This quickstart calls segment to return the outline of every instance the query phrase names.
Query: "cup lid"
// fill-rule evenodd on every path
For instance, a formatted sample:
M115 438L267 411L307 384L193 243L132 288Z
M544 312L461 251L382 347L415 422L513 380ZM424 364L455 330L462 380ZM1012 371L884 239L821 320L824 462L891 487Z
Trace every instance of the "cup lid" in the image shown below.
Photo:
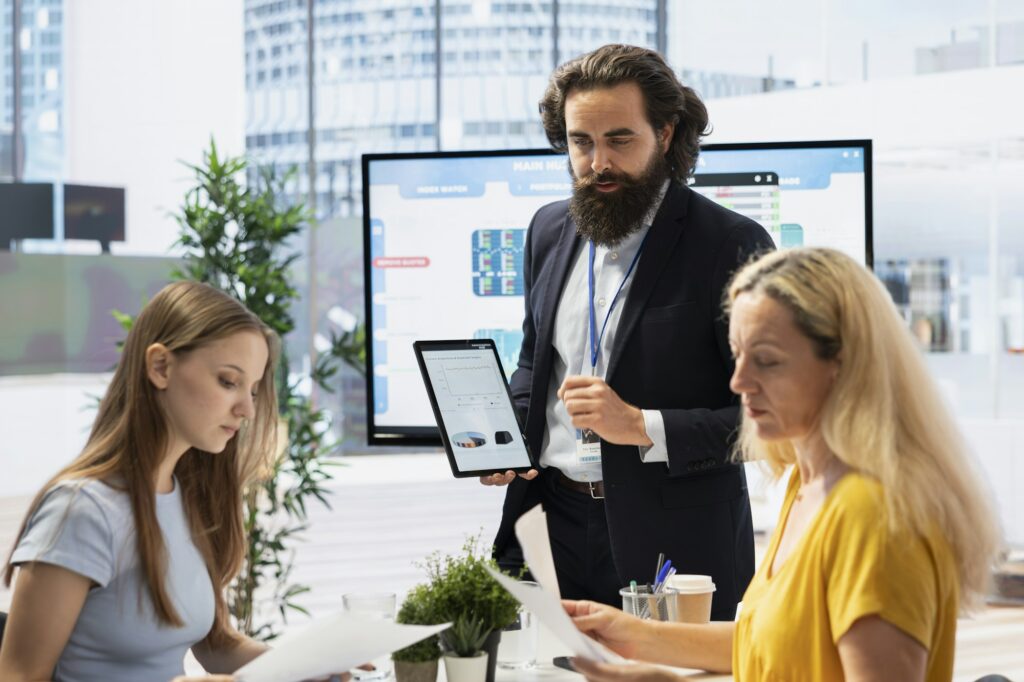
M716 588L711 576L691 574L675 574L666 581L666 586L676 592L681 593L693 594L710 592L714 592Z

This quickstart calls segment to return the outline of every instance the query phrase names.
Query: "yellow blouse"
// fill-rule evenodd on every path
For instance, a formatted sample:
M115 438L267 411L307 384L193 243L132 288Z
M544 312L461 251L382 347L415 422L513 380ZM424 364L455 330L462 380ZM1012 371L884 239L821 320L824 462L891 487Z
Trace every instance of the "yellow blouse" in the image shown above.
M926 682L952 679L959 588L954 561L947 544L937 534L926 538L892 534L886 526L882 487L877 481L857 473L848 473L836 483L798 543L774 575L769 574L787 518L800 486L799 474L795 469L790 479L779 522L763 560L745 594L733 644L733 673L736 681L827 681L844 679L836 642L863 616L877 615L919 641L928 651Z

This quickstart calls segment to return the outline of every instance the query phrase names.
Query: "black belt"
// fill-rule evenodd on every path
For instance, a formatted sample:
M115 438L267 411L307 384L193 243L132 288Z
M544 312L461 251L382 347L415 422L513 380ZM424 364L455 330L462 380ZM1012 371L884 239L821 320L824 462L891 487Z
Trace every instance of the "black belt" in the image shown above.
M605 490L603 481L591 482L579 482L567 477L560 469L552 468L549 470L554 474L557 484L562 487L583 494L588 494L594 499L604 499L605 495Z

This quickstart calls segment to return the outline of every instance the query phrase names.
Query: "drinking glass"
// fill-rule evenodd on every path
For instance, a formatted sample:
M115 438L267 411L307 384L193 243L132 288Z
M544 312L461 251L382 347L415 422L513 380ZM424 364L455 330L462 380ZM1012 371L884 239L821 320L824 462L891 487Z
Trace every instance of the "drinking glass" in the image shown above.
M378 592L368 593L350 593L342 595L344 611L363 618L386 620L394 620L396 612L396 593ZM371 671L356 668L349 671L355 681L376 681L393 679L393 670L390 654L385 654L371 661L375 669Z
M520 605L516 621L502 630L498 651L498 667L504 669L523 670L533 668L536 664L538 641L538 626L535 616L528 610L524 606ZM531 581L521 581L522 585L527 585L535 589L539 589L538 583Z

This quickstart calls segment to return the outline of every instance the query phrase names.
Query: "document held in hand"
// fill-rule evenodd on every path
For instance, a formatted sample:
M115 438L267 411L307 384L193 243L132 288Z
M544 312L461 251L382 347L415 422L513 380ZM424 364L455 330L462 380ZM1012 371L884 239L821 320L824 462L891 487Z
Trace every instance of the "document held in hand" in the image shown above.
M384 654L403 648L448 628L450 623L435 625L415 625L399 624L389 620L366 619L346 613L341 613L315 623L296 633L285 636L269 650L234 673L236 682L293 682L345 672Z
M562 606L559 598L545 589L523 584L499 572L487 567L490 574L534 615L574 655L601 662L624 662L625 659L586 635L577 628Z

